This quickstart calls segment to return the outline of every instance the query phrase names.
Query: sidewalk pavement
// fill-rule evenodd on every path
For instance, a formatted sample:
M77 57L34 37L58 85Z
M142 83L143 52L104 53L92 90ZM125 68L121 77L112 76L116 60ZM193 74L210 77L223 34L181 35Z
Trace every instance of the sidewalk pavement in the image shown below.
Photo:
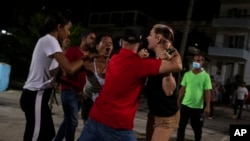
M25 125L25 121L24 114L21 110L19 106L19 99L21 94L21 90L8 90L0 93L0 141L18 141L22 140ZM229 135L228 133L230 124L250 124L250 112L245 110L243 112L242 116L242 120L236 121L231 118L233 110L231 108L215 107L215 118L211 120L205 119L202 137L202 141L229 141ZM134 129L138 138L138 141L145 141L145 131L147 116L148 111L145 98L142 98L134 121L135 126ZM57 94L57 98L59 102L59 105L54 104L52 109L53 115L54 124L57 132L57 130L63 118L63 113L62 108L60 104L60 94ZM189 124L186 129L186 141L194 141L194 134ZM76 131L76 138L78 138L80 134L83 127L83 122L79 117L79 123L78 127ZM176 130L170 140L173 141L176 139Z

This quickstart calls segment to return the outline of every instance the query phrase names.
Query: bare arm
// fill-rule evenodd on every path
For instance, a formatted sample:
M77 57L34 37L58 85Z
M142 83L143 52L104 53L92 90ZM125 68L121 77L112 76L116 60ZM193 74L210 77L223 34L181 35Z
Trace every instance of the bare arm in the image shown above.
M167 96L171 96L176 88L176 83L175 79L172 74L171 72L169 75L163 77L162 80L162 88L166 95Z
M211 90L205 90L205 100L206 104L205 107L205 111L204 111L206 115L208 115L210 111L210 104L211 94Z
M182 63L180 55L177 50L173 53L173 57L170 61L168 60L162 60L159 71L160 74L164 74L172 72L178 72L182 70Z
M176 88L176 83L175 79L172 74L173 73L171 73L164 75L164 77L162 79L162 88L166 96L171 96ZM148 58L149 56L149 54L147 50L145 49L141 49L138 53L138 55L142 58ZM173 56L167 56L165 57L163 56L165 59L166 60L170 61L172 59L171 57Z
M181 104L185 91L186 87L182 86L179 91L177 102L179 107L181 106Z
M173 48L175 50L170 56L164 52L165 53L161 54L160 59L162 59L162 60L159 70L159 74L168 74L172 72L178 72L182 70L182 61L180 55L177 50ZM149 55L148 51L145 49L143 49L139 51L138 54L141 58L147 58Z

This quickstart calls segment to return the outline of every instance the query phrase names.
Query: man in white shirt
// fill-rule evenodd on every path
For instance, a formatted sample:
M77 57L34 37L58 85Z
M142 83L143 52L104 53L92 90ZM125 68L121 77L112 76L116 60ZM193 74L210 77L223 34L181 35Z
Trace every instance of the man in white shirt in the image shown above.
M234 108L234 112L233 119L237 119L237 120L241 119L241 117L243 106L247 99L248 94L248 90L245 86L245 83L246 82L242 81L240 86L237 88L236 93L236 98ZM237 111L239 107L239 111L237 116Z

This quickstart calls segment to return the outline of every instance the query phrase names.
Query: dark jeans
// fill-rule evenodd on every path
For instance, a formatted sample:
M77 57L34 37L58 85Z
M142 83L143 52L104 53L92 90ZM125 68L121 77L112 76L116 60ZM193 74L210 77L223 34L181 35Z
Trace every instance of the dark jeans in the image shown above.
M244 103L244 101L242 100L237 99L235 102L234 107L234 115L237 115L237 119L240 119L241 117L243 107ZM237 114L237 110L239 109L238 116Z
M94 102L93 102L91 98L87 97L83 97L81 105L81 116L84 122L86 122L89 116L89 114Z
M202 129L204 121L204 114L203 109L198 109L190 108L184 105L181 105L180 112L180 118L179 127L177 131L177 141L184 141L185 137L185 130L187 125L190 119L190 123L195 135L195 141L200 141L201 139L202 133Z
M63 141L63 140L65 136L66 141L74 141L75 139L75 132L78 125L78 114L80 107L80 101L77 97L74 91L70 90L63 90L61 93L61 97L62 105L64 113L64 118L59 128L56 136L54 141Z

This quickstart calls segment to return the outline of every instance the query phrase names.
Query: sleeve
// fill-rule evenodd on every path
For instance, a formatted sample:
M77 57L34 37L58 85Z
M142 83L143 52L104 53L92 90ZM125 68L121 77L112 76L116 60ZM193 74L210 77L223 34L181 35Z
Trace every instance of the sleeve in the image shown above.
M139 73L142 78L143 76L143 78L148 76L155 75L159 74L159 70L161 63L162 60L161 60L150 58L144 59L146 58L140 58L140 63L138 63L138 73Z
M81 58L82 56L83 58L83 55L80 50L79 47L72 47L68 48L65 52L65 55L71 63L72 62L73 62Z
M181 86L186 86L187 82L186 84L186 79L187 71L186 74L185 72L181 82Z
M74 60L74 54L73 56L74 52L74 47L72 47L68 48L65 52L65 55L69 61L69 62L73 62Z
M62 51L61 47L59 43L56 39L48 38L46 42L44 44L45 52L48 57L51 56L57 52L62 52Z

